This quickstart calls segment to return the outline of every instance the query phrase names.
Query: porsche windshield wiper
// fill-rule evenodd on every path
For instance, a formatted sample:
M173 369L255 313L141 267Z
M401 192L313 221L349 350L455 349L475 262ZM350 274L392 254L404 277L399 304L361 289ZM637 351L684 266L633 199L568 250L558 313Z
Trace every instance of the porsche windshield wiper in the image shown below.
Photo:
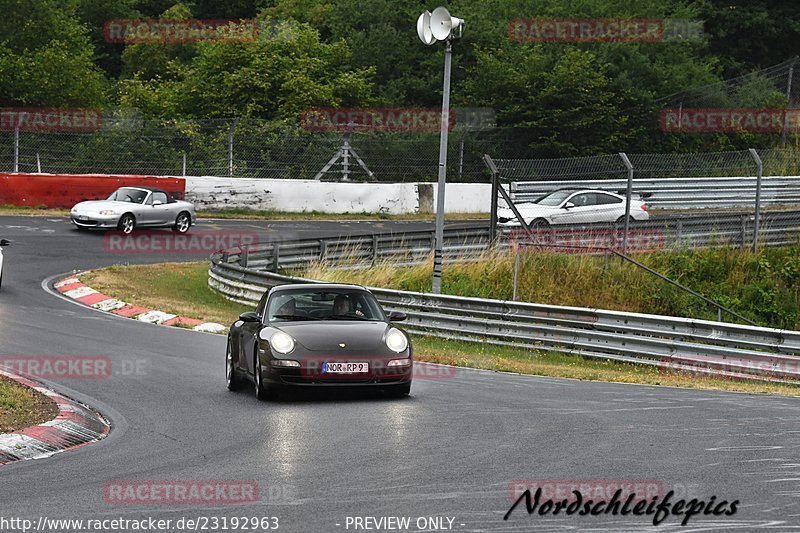
M375 320L366 317L355 314L346 314L342 315L331 315L326 318L332 320L355 320L370 321Z
M273 317L277 319L290 320L320 320L320 318L303 315L291 314L278 314Z

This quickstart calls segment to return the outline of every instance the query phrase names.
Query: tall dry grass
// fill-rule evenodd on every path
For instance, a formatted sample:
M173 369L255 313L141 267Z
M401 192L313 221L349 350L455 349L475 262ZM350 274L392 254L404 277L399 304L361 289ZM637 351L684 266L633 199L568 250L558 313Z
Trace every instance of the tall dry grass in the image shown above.
M758 253L729 247L695 250L674 250L634 256L637 260L700 293L765 326L798 329L800 313L800 246L765 248ZM602 255L576 255L542 251L521 253L518 280L518 299L523 301L710 319L716 319L716 309L695 297L632 265L613 258L606 261ZM442 286L444 293L458 295L503 299L512 299L514 256L511 252L489 251L476 260L445 264ZM432 260L430 256L424 264L400 267L392 260L378 261L373 267L343 269L331 262L315 262L302 274L311 278L425 292L431 289Z

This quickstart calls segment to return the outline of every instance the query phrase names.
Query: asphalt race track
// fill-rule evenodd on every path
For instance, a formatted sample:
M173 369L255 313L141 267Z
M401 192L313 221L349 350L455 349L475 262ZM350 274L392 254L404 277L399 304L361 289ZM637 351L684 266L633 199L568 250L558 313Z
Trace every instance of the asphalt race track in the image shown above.
M250 390L228 393L224 381L224 337L122 319L77 306L43 290L42 281L59 274L116 263L190 259L184 255L115 255L104 252L102 235L75 231L64 218L0 216L0 237L11 239L0 298L0 355L104 355L112 358L114 371L107 379L64 379L53 384L58 390L90 404L110 418L113 428L107 440L48 458L0 467L0 517L107 519L120 518L279 517L279 531L298 532L354 531L346 517L410 516L414 532L418 517L449 517L454 531L653 531L652 516L528 516L521 504L506 522L511 481L649 480L675 492L675 498L741 501L734 516L697 515L683 528L678 517L667 517L657 531L800 530L800 399L577 381L464 370L449 378L415 380L410 398L399 400L354 395L344 399L314 396L275 403L258 403ZM250 480L259 484L260 502L242 505L119 504L106 502L103 488L113 480ZM237 228L258 231L263 239L368 233L377 223L202 221L197 230ZM423 229L427 222L383 222L380 230ZM134 361L142 371L127 372ZM423 530L442 530L423 523Z

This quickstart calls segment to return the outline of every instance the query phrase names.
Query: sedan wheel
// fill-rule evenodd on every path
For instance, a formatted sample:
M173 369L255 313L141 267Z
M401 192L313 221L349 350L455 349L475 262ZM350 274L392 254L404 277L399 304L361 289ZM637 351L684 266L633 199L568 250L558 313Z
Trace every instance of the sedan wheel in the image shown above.
M549 229L550 225L547 220L539 218L534 220L530 223L530 230L545 230Z
M181 212L178 216L173 227L173 231L180 233L186 233L189 229L191 225L191 220L190 216L185 212Z
M125 235L131 234L135 228L135 220L132 214L126 214L122 216L119 222L118 227Z

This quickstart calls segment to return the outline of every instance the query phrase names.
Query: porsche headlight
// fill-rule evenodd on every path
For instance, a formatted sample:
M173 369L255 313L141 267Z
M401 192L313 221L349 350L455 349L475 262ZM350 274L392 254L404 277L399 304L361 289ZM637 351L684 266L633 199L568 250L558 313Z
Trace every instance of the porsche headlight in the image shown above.
M99 212L100 215L114 215L116 211L112 210L104 210Z
M403 334L398 328L391 328L385 336L385 343L389 349L395 352L400 353L404 351L408 348L408 340L405 334Z
M273 350L282 354L288 354L295 348L295 340L289 335L280 331L272 335L269 342Z

